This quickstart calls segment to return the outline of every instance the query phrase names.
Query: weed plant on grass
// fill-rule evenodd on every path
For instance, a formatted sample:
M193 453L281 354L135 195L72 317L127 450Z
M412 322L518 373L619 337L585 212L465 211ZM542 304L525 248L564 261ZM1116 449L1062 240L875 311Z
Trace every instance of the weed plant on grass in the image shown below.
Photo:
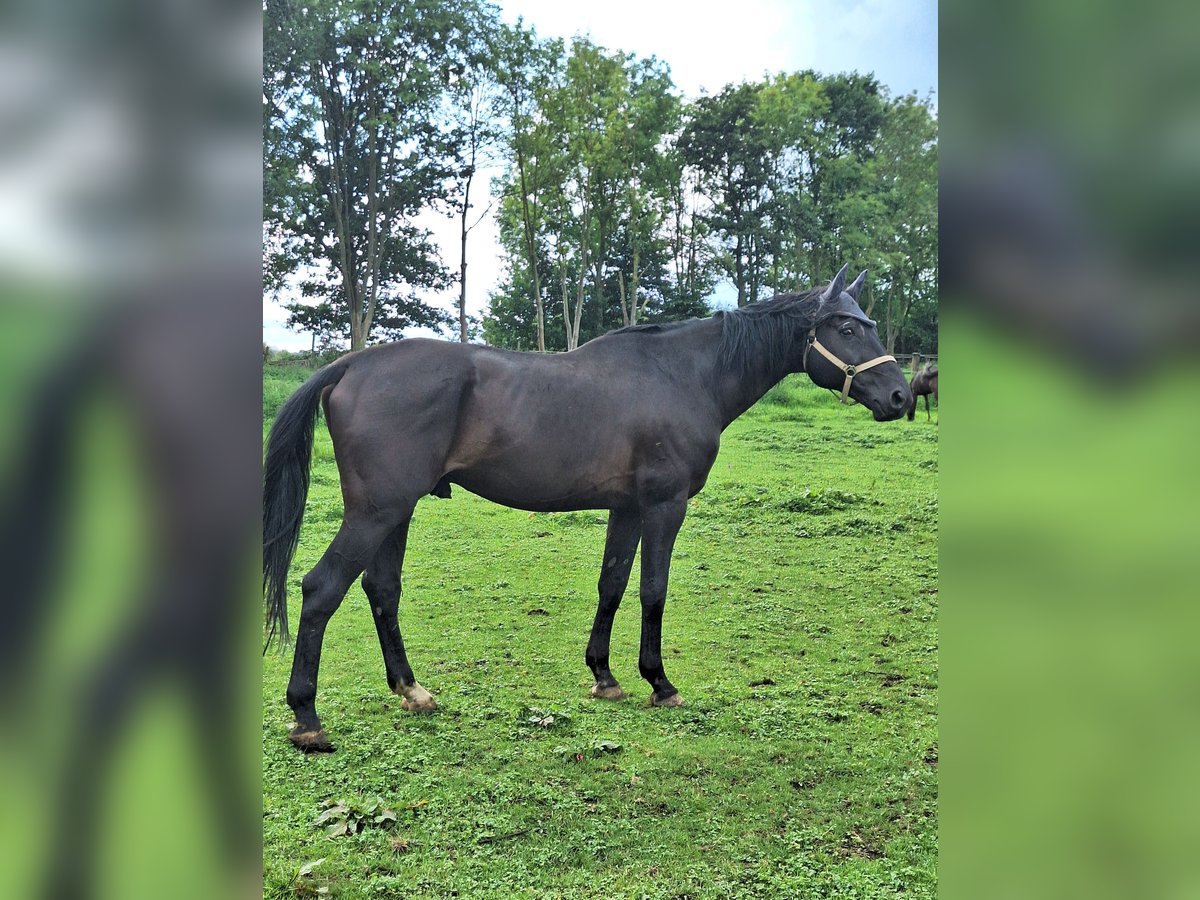
M532 514L500 507L455 488L452 500L423 499L411 527L400 619L413 668L441 705L432 716L409 715L387 688L377 638L361 587L353 587L327 629L317 706L339 752L305 757L293 749L286 736L292 718L284 699L291 657L268 653L263 662L264 867L267 896L661 898L934 896L937 846L937 424L874 421L863 407L841 407L834 397L793 376L728 429L706 489L693 499L676 547L664 623L664 664L687 703L680 709L652 709L636 664L640 615L633 581L612 633L613 670L631 697L618 703L593 700L583 654L593 614L605 529L605 513ZM305 522L288 589L293 623L299 610L300 581L337 531L342 506L329 435L319 425ZM310 372L274 365L266 373L264 423Z

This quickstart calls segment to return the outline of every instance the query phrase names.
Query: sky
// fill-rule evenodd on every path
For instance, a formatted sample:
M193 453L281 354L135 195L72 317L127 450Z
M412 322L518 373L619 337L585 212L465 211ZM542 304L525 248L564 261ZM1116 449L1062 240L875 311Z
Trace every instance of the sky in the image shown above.
M937 0L746 0L709 4L672 0L611 0L593 5L551 0L508 0L499 4L503 20L513 24L519 16L541 36L569 39L578 33L609 49L656 57L667 64L681 93L688 98L719 92L726 84L759 79L766 74L812 69L822 73L845 72L873 73L894 96L914 92L937 99ZM494 220L490 214L471 234L468 247L468 313L479 316L487 303L487 292L500 280L500 257ZM286 310L264 298L264 342L277 349L309 349L311 337L285 328ZM433 232L448 268L458 269L458 221L429 215L420 221ZM456 285L427 299L451 310L459 290Z

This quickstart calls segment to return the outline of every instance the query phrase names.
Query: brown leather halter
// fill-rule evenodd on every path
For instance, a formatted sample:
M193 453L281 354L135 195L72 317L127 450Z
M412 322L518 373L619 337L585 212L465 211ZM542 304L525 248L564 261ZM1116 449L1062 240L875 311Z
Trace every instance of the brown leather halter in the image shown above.
M828 360L843 372L845 379L840 399L843 404L849 404L856 401L851 401L848 396L852 381L855 375L868 369L888 361L896 362L893 355L883 355L859 364L846 364L821 344L816 338L816 325L809 331L803 361L805 371L807 371L807 358L809 349L814 348Z

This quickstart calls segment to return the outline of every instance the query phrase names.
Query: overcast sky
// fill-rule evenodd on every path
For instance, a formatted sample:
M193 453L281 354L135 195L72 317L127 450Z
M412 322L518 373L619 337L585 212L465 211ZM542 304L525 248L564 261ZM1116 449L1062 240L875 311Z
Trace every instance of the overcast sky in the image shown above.
M509 0L500 3L503 20L513 23L519 16L541 36L568 39L582 33L604 47L646 57L653 55L669 65L675 84L686 98L720 91L725 84L760 79L764 74L812 69L823 73L855 71L874 74L894 96L912 92L937 97L937 9L935 0L740 0L709 4L671 0L609 0L593 5L551 0ZM501 273L494 224L490 216L471 235L469 246L468 313L479 315ZM283 326L287 311L264 300L264 341L276 348L308 349L311 336L291 332ZM433 229L442 247L444 263L457 270L458 248L457 221L429 219L424 224ZM429 299L451 309L458 294L455 287Z

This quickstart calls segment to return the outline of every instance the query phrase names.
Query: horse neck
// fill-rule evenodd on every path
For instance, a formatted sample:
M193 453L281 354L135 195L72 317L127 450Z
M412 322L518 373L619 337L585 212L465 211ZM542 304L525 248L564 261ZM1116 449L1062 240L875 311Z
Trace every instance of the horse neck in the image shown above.
M765 359L755 358L747 368L729 369L716 363L717 402L722 414L722 430L750 408L787 375L796 370L786 365L771 366Z

